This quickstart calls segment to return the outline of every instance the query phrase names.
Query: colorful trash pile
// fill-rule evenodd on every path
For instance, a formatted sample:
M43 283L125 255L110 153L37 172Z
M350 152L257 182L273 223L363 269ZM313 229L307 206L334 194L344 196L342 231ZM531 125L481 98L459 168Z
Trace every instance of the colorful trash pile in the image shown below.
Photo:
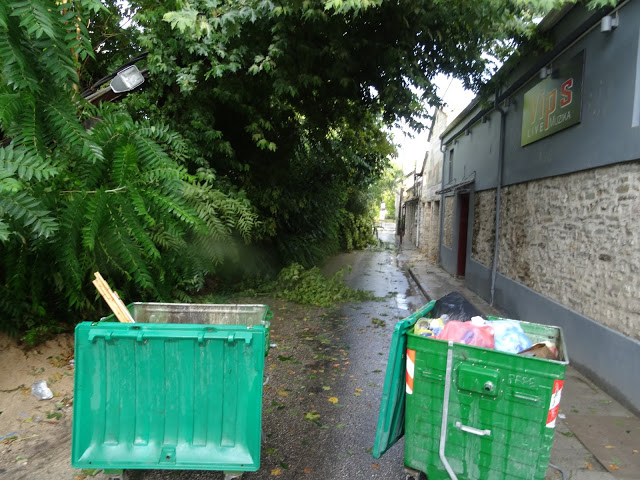
M558 348L550 340L533 344L524 331L519 321L494 317L487 317L481 314L476 308L457 292L452 292L436 302L430 318L422 317L416 323L413 333L417 335L500 351L510 353L548 359L558 359Z

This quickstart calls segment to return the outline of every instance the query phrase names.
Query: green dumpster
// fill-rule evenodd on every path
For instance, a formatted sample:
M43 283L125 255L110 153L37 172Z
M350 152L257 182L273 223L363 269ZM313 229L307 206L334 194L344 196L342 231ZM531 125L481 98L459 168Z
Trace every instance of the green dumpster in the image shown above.
M558 348L558 361L529 357L414 335L411 328L420 317L429 317L435 302L431 302L410 317L398 323L392 340L373 454L377 459L405 433L405 469L411 474L426 473L429 480L450 479L471 480L544 479L547 470L562 387L568 358L562 330L556 327L525 322L519 322L532 343L552 340Z
M264 360L269 344L268 306L264 305L224 305L136 303L127 306L136 323L117 323L112 315L97 322L82 322L75 330L76 371L72 447L72 464L75 468L223 470L229 478L239 476L241 472L258 470L260 462L261 424Z

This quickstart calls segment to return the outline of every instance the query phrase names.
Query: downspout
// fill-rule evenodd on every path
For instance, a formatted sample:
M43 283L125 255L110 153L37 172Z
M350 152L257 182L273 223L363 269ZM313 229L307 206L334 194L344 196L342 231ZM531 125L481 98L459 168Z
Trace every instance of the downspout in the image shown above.
M421 245L420 240L421 236L422 214L423 214L421 206L424 192L424 185L423 181L424 177L424 171L428 153L427 153L423 159L422 166L419 176L420 180L419 185L420 185L418 197L418 202L417 209L418 215L417 222L416 240L415 245L418 249ZM416 183L414 180L414 186Z
M495 298L495 285L496 281L499 250L500 219L501 213L501 194L504 162L505 140L505 136L506 118L507 112L500 107L498 103L498 91L496 91L494 103L494 109L500 113L499 157L497 185L496 192L495 227L494 252L491 279L491 298L490 305L493 306Z
M402 204L403 188L402 184L397 193L397 201L395 202L396 218L396 234L398 234L399 236L400 230L400 216Z
M444 211L445 195L443 192L441 195L440 208L440 225L439 234L438 257L438 265L441 265L442 263L441 251L443 242L444 218ZM445 170L446 158L445 151L443 151L443 141L441 138L440 146L440 150L442 154L443 152L442 161L441 189L444 189L445 181Z
M419 248L420 233L421 221L421 192L419 193L417 203L416 212L417 218L415 224L416 222L415 243L415 248Z

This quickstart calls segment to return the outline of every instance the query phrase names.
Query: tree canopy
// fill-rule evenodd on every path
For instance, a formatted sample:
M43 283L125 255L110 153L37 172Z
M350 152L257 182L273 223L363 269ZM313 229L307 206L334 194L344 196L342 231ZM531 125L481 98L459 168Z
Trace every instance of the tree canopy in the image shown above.
M311 267L339 248L363 248L371 239L374 191L396 150L386 128L402 119L419 130L428 118L429 106L439 103L433 81L438 73L450 74L476 90L493 72L494 66L536 30L532 20L563 1L479 0L135 0L125 3L115 0L10 0L0 3L0 245L1 254L0 328L14 332L55 327L57 319L95 314L97 295L90 286L92 271L99 270L133 300L187 300L214 276L257 273L295 261ZM92 106L82 97L93 85L101 89L114 69L140 56L149 75L144 87L117 104Z

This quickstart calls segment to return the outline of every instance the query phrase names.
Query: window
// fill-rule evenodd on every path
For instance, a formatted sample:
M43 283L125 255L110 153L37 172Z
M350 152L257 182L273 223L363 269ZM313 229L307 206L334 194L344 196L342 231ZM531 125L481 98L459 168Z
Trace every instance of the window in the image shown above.
M454 153L454 149L451 149L449 153L449 174L448 181L451 183L453 180L453 167Z

